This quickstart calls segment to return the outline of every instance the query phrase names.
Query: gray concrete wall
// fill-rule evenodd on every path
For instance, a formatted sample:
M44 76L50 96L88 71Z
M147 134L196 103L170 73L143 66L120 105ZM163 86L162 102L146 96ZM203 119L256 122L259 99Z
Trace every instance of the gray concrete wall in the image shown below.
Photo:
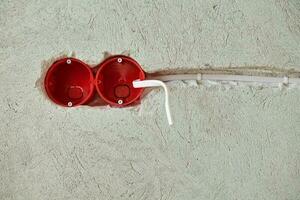
M262 71L274 67L281 70L300 70L300 4L299 0L205 1L179 1L111 1L74 1L18 0L20 1L0 1L0 199L8 200L67 199L198 199L300 199L300 124L299 87L286 87L282 88L240 85L188 83L180 82L170 85L171 107L174 117L174 127L168 127L163 106L163 91L153 90L136 109L110 109L86 108L64 109L54 105L43 96L34 83L40 78L43 61L58 55L62 52L75 51L78 58L95 64L103 58L102 51L117 53L129 50L132 56L141 63L146 71L216 67L256 68Z

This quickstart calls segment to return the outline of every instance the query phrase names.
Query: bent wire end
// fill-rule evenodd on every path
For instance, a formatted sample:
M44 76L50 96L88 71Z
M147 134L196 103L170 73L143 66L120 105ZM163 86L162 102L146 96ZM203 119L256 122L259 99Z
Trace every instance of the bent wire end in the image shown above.
M165 92L165 107L167 118L169 125L172 125L173 123L173 122L170 110L169 99L169 92L167 87L165 83L159 80L136 80L134 81L133 82L133 87L135 88L139 88L156 87L163 87L163 88Z

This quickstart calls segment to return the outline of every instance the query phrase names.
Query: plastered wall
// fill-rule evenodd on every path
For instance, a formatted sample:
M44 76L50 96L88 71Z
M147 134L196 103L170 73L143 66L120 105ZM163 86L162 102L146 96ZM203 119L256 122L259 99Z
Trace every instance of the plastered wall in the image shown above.
M207 1L203 0L169 1L92 1L75 1L18 0L20 1L0 1L0 200L40 199L58 200L117 199L287 199L296 200L300 198L300 124L299 87L270 87L255 85L184 82L171 83L170 87L171 99L170 103L174 118L174 127L168 127L163 106L163 90L154 90L145 97L139 107L121 109L110 109L84 108L64 109L53 104L42 95L36 84L41 75L44 61L71 51L76 52L76 57L91 63L98 63L103 57L103 51L115 53L128 52L149 72L179 69L229 68L246 69L253 67L262 72L266 69L300 72L300 4L298 0Z

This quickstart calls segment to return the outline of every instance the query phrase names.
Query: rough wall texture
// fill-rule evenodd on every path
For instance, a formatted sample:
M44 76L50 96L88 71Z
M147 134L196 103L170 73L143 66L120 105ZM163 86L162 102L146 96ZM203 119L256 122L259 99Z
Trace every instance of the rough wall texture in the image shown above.
M63 52L75 50L78 58L96 63L101 60L103 51L120 52L127 50L149 71L182 68L200 68L206 65L222 67L264 66L300 70L300 4L298 0L208 1L177 0L157 1L144 0L140 1L72 1L20 0L16 1L0 1L0 191L0 199L8 200L25 199L86 199L293 199L300 199L300 123L299 88L276 88L238 85L234 86L193 84L180 82L171 85L171 104L175 125L171 128L167 125L162 104L163 93L159 90L152 91L144 100L140 108L103 110L92 108L63 109L46 100L35 87L36 80L40 77L42 61Z

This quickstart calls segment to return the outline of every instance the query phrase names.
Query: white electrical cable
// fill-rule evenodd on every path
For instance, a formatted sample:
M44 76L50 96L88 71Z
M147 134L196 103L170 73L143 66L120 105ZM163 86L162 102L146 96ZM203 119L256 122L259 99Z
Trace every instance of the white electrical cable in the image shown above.
M170 110L169 101L169 92L167 87L165 83L164 82L180 80L200 80L223 81L233 81L242 82L265 83L281 83L286 85L289 84L300 84L300 78L290 78L286 76L282 77L275 77L257 76L239 75L217 74L205 74L197 73L193 74L184 74L164 75L152 77L158 80L145 80L141 81L139 80L133 81L133 87L135 88L158 87L163 87L165 92L165 106L167 117L169 124L170 125L174 124L173 123Z
M169 81L182 80L198 80L198 74L176 74L172 75L163 75L152 77L158 80L164 81L165 82Z
M215 74L204 74L199 73L195 74L185 74L165 75L157 76L154 78L163 81L187 80L201 80L222 81L231 81L246 82L267 83L274 83L295 84L300 84L300 78L290 78L286 76L284 77L274 77L258 76L238 75Z
M173 123L170 110L169 99L169 92L167 87L165 83L159 80L136 80L134 81L133 82L133 87L136 88L156 87L163 87L163 88L165 92L165 107L167 118L169 125L172 125Z

